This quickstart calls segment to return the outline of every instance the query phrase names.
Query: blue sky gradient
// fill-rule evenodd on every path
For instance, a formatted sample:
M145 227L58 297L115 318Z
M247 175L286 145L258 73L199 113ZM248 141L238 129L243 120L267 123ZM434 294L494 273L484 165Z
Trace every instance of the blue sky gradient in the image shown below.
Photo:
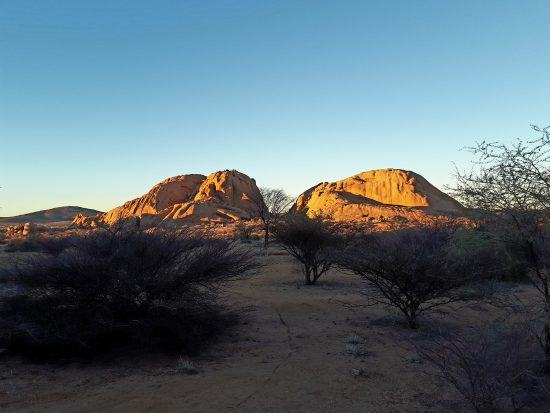
M452 182L453 163L467 167L468 155L458 149L482 138L510 140L531 135L529 124L550 124L550 1L352 1L294 0L98 1L0 0L0 216L6 216L68 204L106 210L142 194L165 177L188 173L207 173L222 169L237 169L255 178L260 186L280 187L295 195L322 181L338 180L365 170L389 167L409 169L419 173L439 187Z

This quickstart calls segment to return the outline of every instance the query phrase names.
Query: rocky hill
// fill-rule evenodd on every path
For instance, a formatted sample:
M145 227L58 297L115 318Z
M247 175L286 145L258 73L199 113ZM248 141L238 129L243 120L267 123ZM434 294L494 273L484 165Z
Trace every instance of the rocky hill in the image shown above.
M0 225L9 225L27 223L45 224L64 221L72 221L77 215L86 216L100 214L101 212L96 210L74 206L64 206L62 207L58 207L10 217L0 217Z
M427 217L448 216L459 216L465 211L461 204L429 183L425 178L415 172L398 169L382 169L363 172L340 181L321 183L301 194L290 211L297 213L304 212L311 216L319 215L338 221L353 222L424 221ZM112 225L124 219L137 219L142 227L189 223L227 223L256 218L257 209L251 199L262 199L255 180L235 170L213 172L208 176L197 174L182 175L169 178L157 184L145 194L105 213L92 216L78 215L73 222L76 227L91 227L102 225Z
M369 221L382 221L396 219L409 219L418 220L427 215L459 215L464 211L461 204L429 183L425 178L415 172L398 169L380 169L360 173L337 182L327 182L321 183L301 194L292 208L293 212L304 212L311 216L318 215L329 217L336 221L362 222Z
M165 210L173 206L191 201L198 188L206 178L204 175L194 174L182 175L169 178L155 185L151 190L141 197L131 200L103 214L101 220L108 224L112 224L122 219L132 217L155 216L162 215L163 219L166 214Z
M144 195L105 213L90 217L82 216L76 217L73 223L77 226L86 227L91 227L104 224L111 225L123 219L134 218L140 220L140 225L147 226L187 222L191 223L204 222L232 222L244 219L252 219L256 213L256 208L251 199L261 199L255 180L235 170L226 170L212 173L208 176L193 174L176 176L165 180L156 185Z

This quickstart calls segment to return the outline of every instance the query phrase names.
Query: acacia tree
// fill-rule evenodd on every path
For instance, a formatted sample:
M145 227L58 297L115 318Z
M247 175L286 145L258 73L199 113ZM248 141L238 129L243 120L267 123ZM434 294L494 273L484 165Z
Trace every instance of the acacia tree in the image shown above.
M258 218L261 220L264 232L264 247L268 249L270 229L274 220L282 216L289 208L293 200L283 189L275 189L262 187L259 189L261 197L257 197L251 199L255 206Z
M273 230L276 239L289 254L301 263L306 285L312 285L333 266L335 258L334 250L339 246L340 237L330 227L330 225L319 217L310 218L304 214L294 215L289 214L284 219L279 221L274 225Z
M422 314L442 305L470 298L459 289L468 285L473 277L466 267L454 261L451 256L454 227L422 227L383 233L372 233L355 240L340 254L337 261L339 266L362 277L373 287L372 297L375 301L399 309L404 315L410 328L417 329L417 318Z
M474 208L494 234L516 258L520 260L528 270L529 279L540 294L544 316L541 340L545 354L545 370L550 373L550 217L550 127L543 128L532 126L538 137L531 139L519 139L510 144L483 141L467 149L473 154L474 160L472 168L467 171L456 170L457 185L452 189L454 193L467 207Z

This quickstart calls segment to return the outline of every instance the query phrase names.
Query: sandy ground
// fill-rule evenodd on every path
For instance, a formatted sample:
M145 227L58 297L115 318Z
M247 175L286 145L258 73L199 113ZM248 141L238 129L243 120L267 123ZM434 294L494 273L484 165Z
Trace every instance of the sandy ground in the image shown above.
M473 322L481 324L497 316L481 306L434 315L417 331L407 330L396 312L383 306L354 307L366 301L360 293L365 287L358 277L336 272L329 273L319 286L303 286L299 269L286 254L275 250L268 258L262 257L266 265L257 275L230 283L227 290L227 304L243 312L241 324L228 336L217 342L202 355L192 360L199 373L191 376L177 371L177 358L164 356L143 357L138 360L121 359L107 365L74 364L59 366L26 363L12 358L0 358L0 409L4 411L47 412L260 412L427 412L460 411L459 397L435 376L430 366L422 361L415 350L415 344L427 340L436 328L466 328ZM354 333L365 339L358 354L350 354L346 339Z

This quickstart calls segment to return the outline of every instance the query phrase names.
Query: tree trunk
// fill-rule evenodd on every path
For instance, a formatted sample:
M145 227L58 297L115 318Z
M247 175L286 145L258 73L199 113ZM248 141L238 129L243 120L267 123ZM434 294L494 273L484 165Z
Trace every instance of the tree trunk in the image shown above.
M547 375L550 375L550 297L547 295L545 298L545 309L544 318L545 316L544 325L543 338L542 338L544 349L545 358L544 361L544 370Z
M269 225L267 222L264 227L264 247L266 250L267 252L269 241Z
M306 285L312 285L313 283L312 284L311 274L311 270L308 268L305 269Z
M538 265L536 266L537 275L542 283L542 290L544 298L544 321L543 336L541 341L543 346L544 354L544 364L543 369L546 374L550 376L550 296L549 281L547 272L539 270Z
M546 320L544 328L544 349L545 355L544 366L544 370L547 375L550 375L550 322L548 319L549 316L547 312L546 316Z
M312 284L315 284L319 278L321 276L318 273L318 268L314 267L313 270L313 280Z
M414 313L410 313L412 314L406 314L409 327L409 328L413 329L417 329L416 314Z

